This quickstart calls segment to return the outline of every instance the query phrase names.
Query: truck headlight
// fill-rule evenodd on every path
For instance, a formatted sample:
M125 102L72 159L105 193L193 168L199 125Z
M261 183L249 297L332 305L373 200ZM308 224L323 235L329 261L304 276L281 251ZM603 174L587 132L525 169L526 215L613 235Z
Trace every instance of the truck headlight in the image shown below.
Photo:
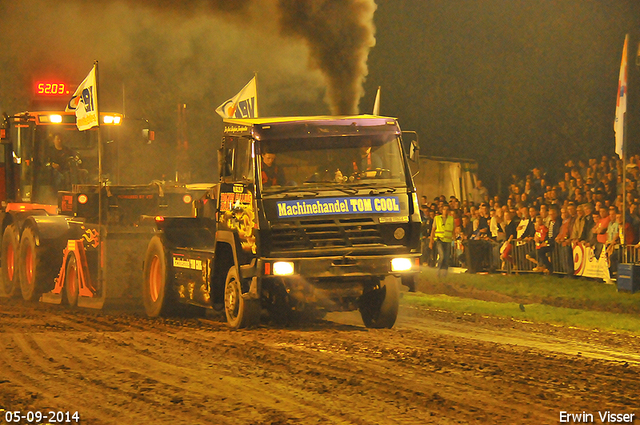
M406 271L411 270L412 266L412 263L410 259L406 258L395 258L391 260L391 269L393 272Z
M274 275L280 275L278 276L288 275L292 275L294 272L294 266L293 262L289 262L279 261L280 262L275 262L273 265L273 271Z

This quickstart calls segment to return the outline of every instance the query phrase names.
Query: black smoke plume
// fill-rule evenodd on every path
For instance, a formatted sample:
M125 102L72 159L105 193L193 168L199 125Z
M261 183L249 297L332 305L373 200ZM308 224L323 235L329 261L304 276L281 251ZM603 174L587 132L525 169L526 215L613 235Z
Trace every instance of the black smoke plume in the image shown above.
M310 50L311 58L323 73L327 82L327 98L333 114L357 114L359 101L363 94L362 84L368 72L367 61L369 50L375 45L373 16L376 6L373 0L279 0L282 16L281 27L284 34L297 35L306 40Z

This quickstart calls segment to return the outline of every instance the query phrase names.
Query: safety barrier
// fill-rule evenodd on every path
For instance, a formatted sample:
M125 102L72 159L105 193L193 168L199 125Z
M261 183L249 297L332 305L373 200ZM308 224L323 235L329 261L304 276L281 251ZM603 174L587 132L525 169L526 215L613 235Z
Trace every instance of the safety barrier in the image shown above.
M453 241L450 259L450 266L466 268L470 272L493 272L497 271L507 273L534 272L539 265L533 261L537 259L535 243L531 241L513 241L508 244L500 243L490 240L470 240L465 242ZM615 273L620 262L636 263L640 262L640 250L632 246L622 247L618 245L606 252L603 246L592 247L582 243L564 245L554 244L543 252L538 251L540 255L546 255L551 265L549 271L556 274L573 275L609 279L611 272Z

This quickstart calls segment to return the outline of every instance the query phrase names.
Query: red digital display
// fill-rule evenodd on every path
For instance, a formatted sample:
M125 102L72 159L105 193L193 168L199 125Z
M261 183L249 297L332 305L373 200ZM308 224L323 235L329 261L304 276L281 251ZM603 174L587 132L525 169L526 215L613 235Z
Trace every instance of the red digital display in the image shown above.
M66 96L71 94L71 93L67 84L58 82L53 82L44 81L40 82L37 82L35 87L36 91L36 95L41 96Z

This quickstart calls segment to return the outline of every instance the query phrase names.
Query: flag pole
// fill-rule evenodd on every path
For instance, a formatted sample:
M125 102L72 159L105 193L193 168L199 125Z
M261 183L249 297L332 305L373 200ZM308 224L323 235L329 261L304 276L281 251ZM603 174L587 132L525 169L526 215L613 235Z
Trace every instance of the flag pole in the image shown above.
M623 114L623 135L622 139L623 147L622 151L623 155L622 159L623 171L622 193L623 195L622 230L621 234L624 242L622 245L622 262L626 264L627 258L627 254L626 245L630 242L625 239L626 233L626 188L626 170L627 148L627 130L626 107L625 105L625 110ZM628 75L628 42L629 34L626 34L625 39L625 48L623 54L627 56L624 58L625 68L625 84L626 84L624 96L628 95L629 80ZM626 99L625 104L626 106Z
M619 236L622 253L619 257L622 263L626 262L626 245L628 241L624 240L626 221L626 171L627 141L626 133L627 133L626 111L627 107L628 85L628 48L629 34L626 34L623 48L619 78L616 105L616 117L614 122L615 142L615 151L622 161L622 204L621 221L622 229L619 229Z
M625 239L626 217L626 168L627 146L627 142L626 137L627 129L626 110L623 116L623 146L622 165L623 169L622 186L622 193L623 197L622 208L622 233L621 233L623 241L622 246L622 263L626 263L627 257L626 246L629 242Z
M103 275L104 243L105 235L103 231L103 154L102 133L100 119L99 98L100 100L99 85L99 70L98 61L94 61L96 91L95 108L97 119L98 145L98 218L99 249L98 272L98 284L101 291L105 290L103 282Z
M254 71L255 87L256 93L255 112L255 118L257 118L259 117L258 108L258 101L257 103L258 95L258 88L257 71Z

